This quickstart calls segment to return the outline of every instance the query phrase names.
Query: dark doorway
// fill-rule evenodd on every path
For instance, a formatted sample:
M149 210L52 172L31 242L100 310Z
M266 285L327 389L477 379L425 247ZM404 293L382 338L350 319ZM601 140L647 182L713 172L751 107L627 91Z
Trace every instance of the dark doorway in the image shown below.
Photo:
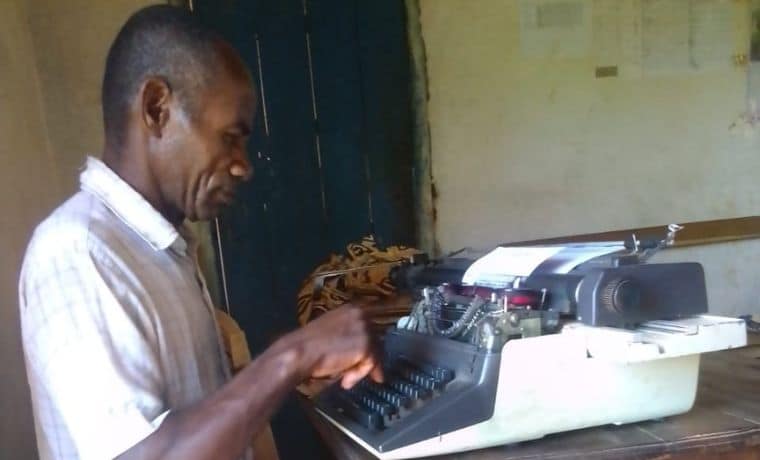
M246 333L253 355L258 354L279 335L296 327L296 294L301 281L331 253L342 251L347 243L372 233L380 244L414 244L412 180L413 151L409 61L404 0L263 0L253 1L195 0L193 9L203 20L221 32L242 54L258 86L259 102L255 131L249 146L255 178L242 188L237 204L218 222L231 312ZM294 402L289 400L272 423L282 460L314 457L315 436Z

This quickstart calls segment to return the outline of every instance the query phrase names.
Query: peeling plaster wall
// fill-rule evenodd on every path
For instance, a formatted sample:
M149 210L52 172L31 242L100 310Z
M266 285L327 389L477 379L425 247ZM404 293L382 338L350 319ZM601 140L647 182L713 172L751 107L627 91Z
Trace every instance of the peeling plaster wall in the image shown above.
M730 132L729 127L746 108L746 68L727 65L722 70L637 78L595 78L592 57L568 58L526 55L520 43L520 2L495 0L420 0L420 19L426 54L432 175L437 189L435 235L443 253L468 246L486 248L505 242L663 224L755 215L760 208L757 174L760 169L760 131L751 136ZM667 258L700 260L706 267L713 310L729 314L752 310L760 313L752 261L760 257L760 242L749 241L668 253ZM737 43L748 43L748 35L740 26L736 31ZM735 2L740 15L749 15L748 2Z

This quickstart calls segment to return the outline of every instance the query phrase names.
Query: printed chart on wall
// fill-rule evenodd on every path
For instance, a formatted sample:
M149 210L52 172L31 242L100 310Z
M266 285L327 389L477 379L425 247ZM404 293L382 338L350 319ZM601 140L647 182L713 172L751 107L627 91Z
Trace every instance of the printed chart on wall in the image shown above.
M731 70L736 64L736 56L746 53L749 3L735 0L520 0L520 40L522 54L527 57L561 59L584 58L593 60L596 77L640 78Z
M760 0L753 0L751 8L750 33L749 58L747 63L748 67L748 74L747 97L748 102L747 111L744 115L741 121L748 128L755 130L760 126Z
M521 0L520 7L520 37L521 51L524 56L532 58L583 58L588 56L591 43L591 4L589 0L566 0L562 1L550 0Z

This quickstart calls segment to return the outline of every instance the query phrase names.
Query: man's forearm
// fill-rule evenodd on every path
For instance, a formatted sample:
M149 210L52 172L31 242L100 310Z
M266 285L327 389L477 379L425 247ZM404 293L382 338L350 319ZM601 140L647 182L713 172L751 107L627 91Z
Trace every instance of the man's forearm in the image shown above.
M327 313L304 327L280 339L224 386L206 399L191 407L170 413L158 429L144 440L123 454L119 459L199 459L232 459L240 456L250 443L252 434L262 428L285 397L300 381L309 376L318 377L341 375L341 384L350 387L368 374L377 381L382 381L382 374L373 350L367 319L359 308L343 307Z
M304 378L309 366L308 350L291 334L280 340L253 361L228 383L206 399L191 407L170 413L154 433L118 458L123 459L234 459L241 455L250 444L252 434L263 427L288 393Z

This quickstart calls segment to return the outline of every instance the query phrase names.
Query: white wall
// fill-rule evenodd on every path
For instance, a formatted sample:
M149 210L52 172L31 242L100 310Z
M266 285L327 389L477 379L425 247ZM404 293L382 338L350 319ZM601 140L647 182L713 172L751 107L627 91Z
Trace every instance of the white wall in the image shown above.
M87 153L97 153L101 150L102 138L99 90L105 56L109 45L119 27L133 10L152 2L133 0L75 0L62 2L54 0L0 0L0 164L0 236L0 364L0 458L33 459L36 455L32 417L20 343L17 294L18 271L25 246L35 225L78 187L77 171Z
M99 155L103 143L102 118L100 100L101 81L107 50L116 33L129 15L141 7L159 2L146 0L69 0L65 1L47 0L28 0L29 6L28 22L32 37L52 150L58 164L63 193L69 194L78 189L78 172L88 154Z
M760 208L756 176L760 166L760 135L751 138L728 131L746 105L746 69L727 65L720 70L655 77L595 78L592 54L578 58L526 55L521 48L519 4L518 0L420 0L420 16L427 57L432 166L437 195L436 237L443 252L467 246L488 247L498 243L662 224L755 215ZM677 253L686 258L701 258L708 269L711 295L724 292L729 297L713 307L729 313L750 307L752 259L760 255L758 243L749 242ZM739 26L748 14L748 2L736 2ZM737 43L749 43L744 29L736 28ZM726 286L737 286L736 293Z
M25 1L20 0L2 0L0 19L0 165L0 210L0 255L0 364L0 457L24 459L36 457L33 424L21 350L18 318L17 287L18 269L31 228L52 206L59 193L56 164L46 143L47 139L31 36L27 26Z
M759 165L758 141L729 133L728 127L745 107L746 75L742 68L684 76L629 79L622 78L594 79L592 59L535 58L521 55L518 2L495 0L425 0L421 2L423 35L426 45L430 95L429 114L432 139L434 177L439 194L437 235L443 248L454 248L478 242L491 243L667 223L753 215L760 209L760 194L753 193L756 171L750 165Z
M732 316L736 316L749 314L760 315L760 284L757 280L757 262L760 258L760 240L747 240L738 242L699 246L663 251L653 257L651 263L693 261L700 262L704 268L707 285L708 303L711 313Z

